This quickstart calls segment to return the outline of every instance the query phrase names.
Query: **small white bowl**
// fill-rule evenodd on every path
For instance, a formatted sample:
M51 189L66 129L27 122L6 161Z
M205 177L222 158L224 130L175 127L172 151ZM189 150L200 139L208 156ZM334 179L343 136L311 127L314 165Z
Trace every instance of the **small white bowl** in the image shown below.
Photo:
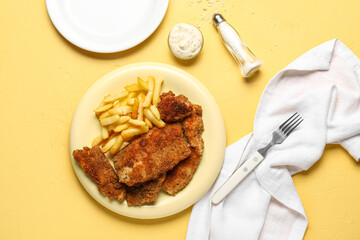
M175 25L170 32L168 38L168 45L171 52L174 56L178 58L183 60L187 60L195 58L201 51L203 47L204 42L204 38L202 32L197 28L194 25L185 23L184 23L179 23ZM193 53L187 56L181 55L175 51L173 44L171 44L170 39L173 32L175 28L179 26L181 24L181 25L185 25L188 27L190 26L193 30L194 28L197 33L200 33L201 39L201 45L197 50L196 48L196 52L191 52Z

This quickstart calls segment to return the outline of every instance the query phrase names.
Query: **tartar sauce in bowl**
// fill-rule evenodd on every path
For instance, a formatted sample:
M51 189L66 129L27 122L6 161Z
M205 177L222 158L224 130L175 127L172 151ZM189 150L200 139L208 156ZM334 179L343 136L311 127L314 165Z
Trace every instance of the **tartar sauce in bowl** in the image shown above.
M179 23L174 26L169 35L168 42L169 47L174 56L181 59L191 59L197 56L202 48L203 44L203 37L201 32L194 26L190 24L184 23Z

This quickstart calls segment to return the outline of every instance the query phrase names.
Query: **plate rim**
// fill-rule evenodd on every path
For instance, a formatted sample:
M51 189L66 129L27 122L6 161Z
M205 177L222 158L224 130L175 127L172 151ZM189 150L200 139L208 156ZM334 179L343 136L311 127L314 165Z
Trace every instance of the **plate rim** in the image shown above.
M87 46L85 40L85 43L81 41L79 42L73 39L71 35L66 30L66 25L62 25L60 20L58 20L55 13L57 9L54 6L55 2L60 0L46 0L46 7L48 14L49 18L56 29L64 38L72 44L80 48L91 52L98 53L115 53L124 51L132 48L138 45L143 42L153 34L159 26L163 20L167 11L169 4L169 0L160 0L161 4L160 13L157 18L153 20L154 23L148 31L144 31L142 37L137 38L136 41L130 42L126 42L126 44L121 44L111 45L116 47L110 48L105 47L101 48L94 48Z
M138 219L155 219L164 218L181 212L191 206L198 201L211 189L219 174L224 160L226 147L226 137L225 124L220 109L211 93L208 90L197 78L183 70L174 66L162 63L154 62L143 62L139 63L135 63L122 66L107 73L98 79L89 87L80 100L73 114L69 135L69 149L71 163L78 180L90 196L104 207L113 212L126 217ZM106 202L102 201L97 194L95 194L90 190L80 174L87 176L83 171L77 171L76 168L80 168L72 156L72 132L74 128L74 120L77 116L78 110L84 102L85 97L89 92L96 91L96 88L106 81L111 81L111 77L124 71L131 71L139 68L157 68L169 71L174 71L178 74L184 75L189 78L207 94L215 104L215 110L218 114L220 121L220 125L222 136L218 138L222 141L218 144L221 146L221 152L220 154L222 157L217 164L217 174L213 177L212 181L208 183L204 191L191 201L189 201L181 207L177 207L175 211L169 211L161 214L157 213L151 216L139 214L130 214L119 211L106 205ZM100 194L103 199L108 198L101 194Z

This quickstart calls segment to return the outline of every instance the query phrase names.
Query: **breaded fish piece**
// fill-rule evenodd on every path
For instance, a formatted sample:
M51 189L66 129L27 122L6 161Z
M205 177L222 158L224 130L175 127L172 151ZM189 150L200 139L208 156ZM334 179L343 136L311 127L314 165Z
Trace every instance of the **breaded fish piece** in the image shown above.
M87 146L82 149L74 150L73 152L73 156L77 163L81 166L85 173L87 175L93 180L102 194L107 195L109 199L115 198L120 201L124 200L126 193L125 185L121 184L117 175L115 171L99 147L88 148Z
M185 134L189 141L191 146L191 153L189 157L185 160L181 161L175 168L169 171L165 180L163 186L164 191L173 196L186 187L192 178L196 170L201 159L204 146L204 142L201 136L204 130L204 127L202 117L202 108L198 105L194 105L194 109L193 113L182 122L182 124Z
M166 122L174 122L183 120L186 117L190 115L193 109L191 103L188 99L188 98L183 95L174 96L176 95L171 91L167 92L165 92L160 95L160 101L157 106L160 113L161 119L165 121Z
M151 203L155 202L157 198L163 182L165 180L166 174L163 174L159 176L161 177L146 182L142 184L130 187L127 188L126 200L128 205L131 206L133 205L138 206L149 203Z
M170 170L180 162L189 156L191 152L190 148L183 136L182 128L180 124L168 124L163 128L152 128L149 132L134 140L126 147L119 152L113 159L115 168L119 177L119 181L129 186L148 181L157 178L162 174Z
M180 191L186 187L192 178L196 170L201 159L202 155L198 154L198 151L195 150L195 148L192 148L192 152L190 156L186 159L182 161L173 169L169 171L168 172L165 181L163 182L163 186L162 186L165 192L173 196L174 196Z
M182 126L186 136L189 142L191 147L194 147L197 152L201 155L204 148L204 141L202 137L202 133L204 132L204 126L202 118L202 110L201 106L193 104L193 109L194 107L193 113L182 122Z

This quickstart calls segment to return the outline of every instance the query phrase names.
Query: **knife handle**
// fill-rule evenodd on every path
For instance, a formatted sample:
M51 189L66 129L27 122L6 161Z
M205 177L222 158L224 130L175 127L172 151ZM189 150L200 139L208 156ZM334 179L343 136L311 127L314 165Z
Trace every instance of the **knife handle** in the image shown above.
M256 167L264 158L257 150L253 155L244 162L230 177L214 194L212 199L212 203L216 205L222 201L242 180L254 169L256 168Z

